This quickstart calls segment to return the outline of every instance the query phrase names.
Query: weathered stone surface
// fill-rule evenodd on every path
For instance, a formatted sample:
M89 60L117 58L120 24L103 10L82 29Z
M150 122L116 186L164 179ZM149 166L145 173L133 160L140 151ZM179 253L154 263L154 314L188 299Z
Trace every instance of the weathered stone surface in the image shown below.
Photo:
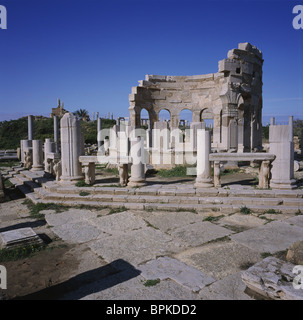
M232 240L260 252L268 252L272 253L284 250L288 248L290 244L296 241L303 240L303 228L295 226L285 222L275 221L262 226L261 226L248 230L242 232L231 236Z
M26 227L28 228L23 228L7 231L0 233L0 246L3 248L11 248L17 246L31 244L39 244L43 242L41 238L36 234L32 228Z
M99 217L98 219L94 219L91 223L104 232L115 235L122 234L136 230L146 227L146 223L141 219L130 212L126 211L124 212L120 212L105 216Z
M99 281L89 284L84 285L76 291L63 297L65 299L72 300L76 299L87 300L196 300L200 298L190 290L182 286L171 280L164 280L154 286L150 287L144 286L145 280L141 275L129 278L129 270L127 270L116 274L115 274Z
M136 213L141 216L152 225L164 232L188 225L197 222L201 222L202 220L201 216L191 212L180 212L158 211L153 211L151 212L144 211Z
M261 219L252 215L244 215L240 213L237 213L232 215L226 216L220 219L218 223L219 225L224 226L237 229L238 228L240 232L241 231L259 226L264 224L264 220Z
M221 241L187 250L177 254L174 257L181 261L198 269L216 279L220 279L238 272L242 270L248 265L251 265L261 260L260 253L247 247L231 241L226 241L220 242Z
M72 223L67 223L62 225L54 226L53 231L63 240L73 243L83 243L91 241L103 236L104 233L84 220L85 221L80 221Z
M212 240L226 236L231 234L232 231L222 227L218 226L206 221L207 222L197 222L189 225L183 226L173 230L167 232L173 237L183 242L188 246L197 246Z
M294 265L290 263L285 263L285 262L274 257L268 257L263 260L242 273L242 279L248 288L266 298L278 300L303 300L303 291L293 288L293 280L295 276L292 272L294 267Z
M150 227L147 227L127 233L116 234L111 236L106 236L89 244L89 247L98 255L104 258L108 263L118 259L123 259L134 266L152 259L156 259L156 257L173 253L174 252L180 251L181 246L177 241L173 241L172 237Z
M289 218L283 221L288 223L294 225L295 225L295 226L303 228L303 215L298 215L300 216L295 216L291 218Z
M252 300L252 298L244 292L246 287L246 286L242 280L241 276L241 272L233 274L222 279L202 289L199 293L199 297L203 300Z
M48 224L55 227L57 226L61 226L65 224L71 224L86 220L97 217L96 213L95 213L90 210L86 210L70 208L68 211L65 211L60 213L56 213L52 210L45 210L40 213L45 214L45 218Z
M167 257L161 257L157 259L150 261L143 265L139 265L139 269L142 273L141 274L144 278L149 279L161 279L159 280L171 279L193 291L196 292L215 281L215 279L194 268L187 265L175 259Z
M288 261L296 265L303 265L303 241L299 241L290 245L289 249L288 249L286 258L287 260Z

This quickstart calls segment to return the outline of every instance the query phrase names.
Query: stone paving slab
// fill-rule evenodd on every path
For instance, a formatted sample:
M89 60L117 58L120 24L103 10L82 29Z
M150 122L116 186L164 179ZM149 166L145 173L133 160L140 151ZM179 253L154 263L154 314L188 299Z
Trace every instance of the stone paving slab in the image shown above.
M21 245L30 244L39 244L43 243L42 239L40 238L32 228L28 227L24 228L20 228L8 231L2 232L0 234L0 248L10 248Z
M177 228L176 229L167 231L167 233L171 235L174 239L181 241L187 245L192 247L201 245L215 239L224 237L230 235L232 231L222 227L206 221L204 222L197 222Z
M242 268L246 267L255 263L262 259L260 253L247 247L232 241L219 241L195 248L190 249L174 255L174 257L183 262L198 269L214 278L219 279L229 276L242 270Z
M146 279L159 279L161 280L170 279L175 281L181 285L186 287L194 292L198 292L199 291L206 286L216 281L215 279L202 272L175 259L168 257L161 257L157 259L150 261L143 265L141 265L137 268L142 272L141 275Z
M52 226L60 226L66 224L71 224L85 220L90 220L88 219L96 218L97 214L96 213L91 211L92 210L78 209L71 208L67 211L64 211L60 213L55 213L55 211L53 210L45 210L40 212L40 213L45 214L45 218L48 224Z
M285 220L284 221L284 222L295 225L295 226L303 228L303 215L297 215L299 216L295 216L291 218L289 218Z
M118 259L122 259L135 266L150 260L155 259L159 256L168 255L172 253L179 252L185 248L177 241L173 241L172 237L157 230L151 227L146 227L144 228L127 233L103 237L88 244L88 245L96 254L100 256L109 263Z
M143 228L147 227L146 223L140 218L132 213L133 212L126 211L99 217L96 219L91 219L90 223L95 226L100 230L108 234L115 235L123 234L129 232Z
M199 293L200 299L205 300L254 300L250 296L245 293L246 285L242 282L241 272L236 272L238 273L233 274L222 279L202 289Z
M55 226L53 227L53 231L63 240L72 243L83 243L98 239L99 238L103 236L104 236L104 232L101 231L96 227L88 223L88 221L78 221L80 222L68 223L61 225ZM111 236L107 234L106 236Z
M288 223L279 221L274 221L270 223L248 230L242 232L237 234L231 235L231 239L236 242L246 246L254 250L261 252L268 252L272 253L285 250L288 248L291 243L298 241L303 240L303 228L293 225L293 226Z
M72 299L91 300L112 300L110 301L119 300L152 300L156 301L167 300L196 300L200 298L197 295L191 291L171 280L160 281L157 285L149 287L144 286L145 278L140 276L127 280L128 276L127 271L125 271L90 284L83 286L76 291L63 297L63 299L74 300Z
M201 222L203 218L201 216L191 212L186 212L178 211L180 212L166 211L154 211L150 212L146 211L139 211L134 214L139 215L149 223L164 232L188 225L197 222Z
M218 221L218 225L223 226L238 227L239 229L243 231L243 230L253 228L264 224L265 222L264 220L257 217L253 215L245 215L240 213L236 213L222 218Z

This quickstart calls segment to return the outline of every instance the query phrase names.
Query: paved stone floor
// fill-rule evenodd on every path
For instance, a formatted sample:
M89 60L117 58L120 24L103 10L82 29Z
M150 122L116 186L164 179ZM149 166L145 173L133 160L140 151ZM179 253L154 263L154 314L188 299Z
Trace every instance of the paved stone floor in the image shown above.
M54 243L59 242L72 247L72 251L66 251L66 255L74 255L73 268L67 270L60 280L53 280L53 284L35 288L27 298L35 297L35 290L39 292L38 296L43 294L60 299L83 299L112 300L116 299L139 300L153 300L170 299L174 300L227 299L252 299L245 292L245 286L241 279L241 272L264 258L264 253L274 255L279 254L288 248L291 243L303 239L303 215L285 214L260 214L256 213L244 214L237 212L229 213L180 211L176 212L149 210L130 210L124 211L109 209L72 209L57 213L53 210L40 211L45 215L45 220L38 220L30 216L28 207L24 203L24 199L17 199L0 204L0 232L23 227L30 226L39 234L44 234ZM60 258L57 268L65 267L63 257L54 257L55 260ZM20 296L23 296L21 288Z

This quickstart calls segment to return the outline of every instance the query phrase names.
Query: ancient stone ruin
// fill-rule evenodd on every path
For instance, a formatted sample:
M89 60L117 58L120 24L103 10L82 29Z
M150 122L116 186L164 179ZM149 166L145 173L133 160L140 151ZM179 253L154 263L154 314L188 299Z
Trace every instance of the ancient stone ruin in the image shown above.
M32 116L28 116L28 138L20 141L20 155L21 165L13 168L7 174L12 182L34 203L48 203L57 202L72 206L79 204L115 208L171 211L190 210L194 212L206 210L227 214L248 207L257 213L264 213L264 208L277 212L282 209L284 214L299 215L303 209L303 191L297 188L297 183L294 177L294 165L293 118L289 117L288 125L277 125L272 120L269 130L269 142L267 150L262 145L262 54L260 50L248 43L240 43L237 49L229 50L227 58L219 61L218 73L192 76L163 76L147 75L145 80L139 82L139 86L133 87L129 99L130 122L120 117L112 129L103 129L101 119L97 113L97 147L94 153L85 153L84 140L79 119L73 113L65 112L59 122L58 115L54 113L54 141L48 138L43 141L35 139ZM243 272L242 281L250 288L272 299L296 296L289 283L284 278L289 276L291 267L271 257ZM292 238L301 240L301 229L278 221L270 226L261 226L252 235L248 229L240 233L202 221L206 233L208 227L217 227L219 239L228 235L246 248L251 246L258 251L263 244L260 238L269 243L269 250L264 243L265 250L278 252L280 242L272 239L269 230L283 227L282 238L283 250L290 245L289 230L295 231ZM240 162L249 167L258 166L257 185L243 187L239 180L235 188L222 184L223 167L229 165L237 167ZM186 184L174 180L158 183L146 176L147 170L189 164L196 177ZM96 165L104 167L109 165L119 170L117 186L98 179ZM178 116L183 109L191 109L193 117L189 125ZM160 121L159 112L164 109L170 112L170 121ZM141 112L144 108L148 111L149 119L141 119ZM4 196L2 183L0 179L0 198ZM210 127L206 122L210 119L214 121ZM301 258L303 244L299 245ZM281 268L287 271L281 274ZM212 241L217 237L206 239ZM274 272L266 272L267 268Z
M133 87L129 99L130 125L137 127L141 126L140 114L142 109L146 109L149 115L150 129L156 128L159 121L159 114L162 109L168 110L171 117L169 128L172 130L179 127L179 114L184 108L192 111L192 118L191 129L208 119L213 119L213 136L212 147L217 150L235 150L239 152L260 150L262 146L262 69L263 62L262 55L260 50L248 43L240 43L237 49L233 49L228 52L227 58L219 61L218 73L192 76L167 76L147 75L145 80L139 81L139 86Z

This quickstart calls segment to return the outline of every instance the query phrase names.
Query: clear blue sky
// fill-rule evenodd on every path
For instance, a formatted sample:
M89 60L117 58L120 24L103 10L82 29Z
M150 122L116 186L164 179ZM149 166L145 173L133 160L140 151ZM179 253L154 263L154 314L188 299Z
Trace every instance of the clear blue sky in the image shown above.
M293 15L292 10L296 4L303 4L303 0L240 0L236 1L222 0L203 1L185 0L139 0L108 1L98 0L0 0L0 4L7 7L7 30L0 29L0 59L1 65L0 88L0 120L7 120L30 114L48 116L52 107L56 107L58 97L63 101L67 110L74 111L79 108L86 108L91 114L98 111L102 117L109 112L115 116L128 116L128 97L132 86L136 86L139 80L144 79L146 74L173 75L191 75L217 72L219 60L226 58L228 50L236 48L239 42L249 42L258 47L263 53L264 60L263 77L263 122L268 120L267 116L291 116L303 118L303 29L295 30L292 26Z

